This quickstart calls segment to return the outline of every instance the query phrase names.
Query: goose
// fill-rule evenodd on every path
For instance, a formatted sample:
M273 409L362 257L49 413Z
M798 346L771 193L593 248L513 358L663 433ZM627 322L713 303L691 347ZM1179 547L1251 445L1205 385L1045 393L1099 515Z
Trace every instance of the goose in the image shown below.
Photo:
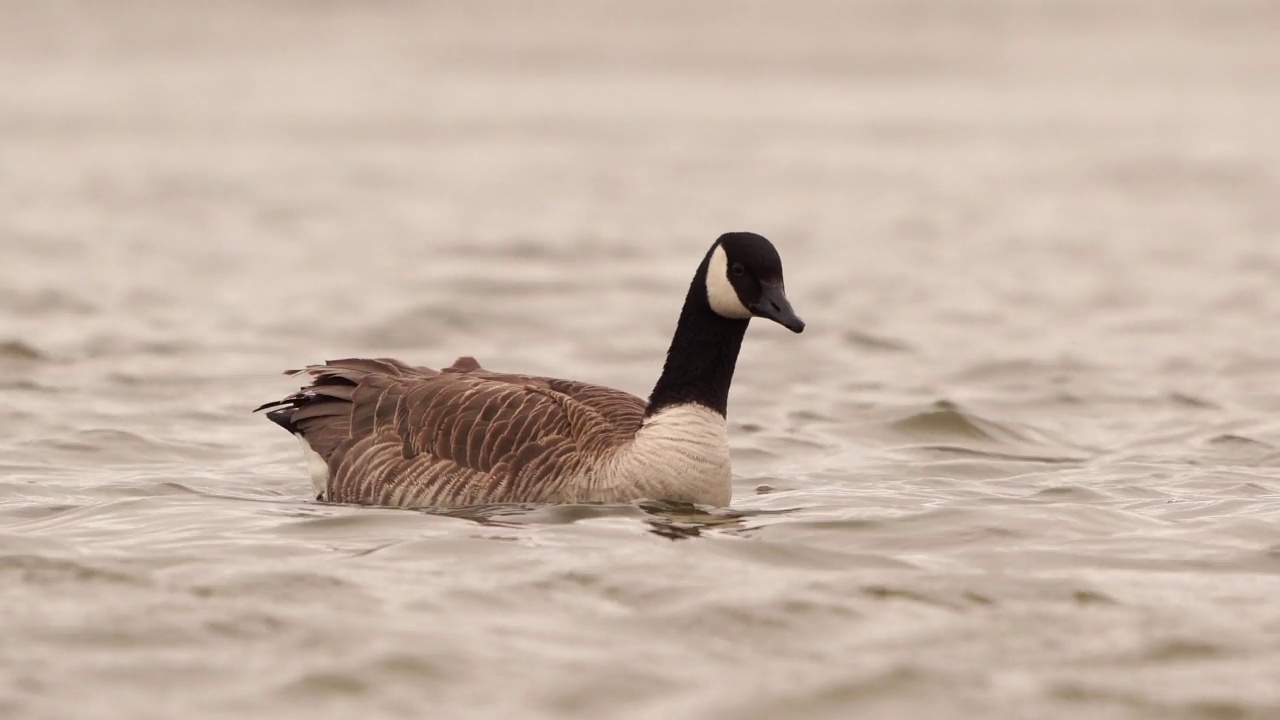
M490 371L469 355L439 370L385 358L347 358L284 372L287 377L307 373L312 380L297 392L254 409L299 439L318 502L404 508L449 508L508 503L530 504L623 503L652 500L727 507L733 495L726 419L728 396L736 361L751 317L766 318L798 334L806 328L785 295L781 258L772 242L757 233L729 232L717 238L700 262L684 301L662 371L647 401L623 390L566 379Z

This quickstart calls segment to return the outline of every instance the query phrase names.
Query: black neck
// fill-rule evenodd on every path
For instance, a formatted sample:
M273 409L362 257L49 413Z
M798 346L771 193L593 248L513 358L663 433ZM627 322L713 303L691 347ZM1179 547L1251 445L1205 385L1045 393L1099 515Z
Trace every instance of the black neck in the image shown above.
M712 311L707 297L706 274L710 256L708 252L691 284L667 356L663 371L650 397L646 415L652 415L664 408L685 403L698 403L722 415L726 415L729 390L737 359L749 320L726 318Z

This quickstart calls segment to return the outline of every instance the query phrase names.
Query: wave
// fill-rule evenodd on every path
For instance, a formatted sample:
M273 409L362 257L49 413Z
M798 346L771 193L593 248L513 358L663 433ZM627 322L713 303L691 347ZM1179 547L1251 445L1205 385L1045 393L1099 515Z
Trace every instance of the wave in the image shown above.
M938 400L930 409L913 413L887 423L886 428L890 437L909 441L907 448L918 452L992 459L1060 463L1082 462L1091 456L1086 450L1027 424L991 420L965 410L950 401Z
M12 339L0 341L0 361L38 362L49 359L46 354L33 345L23 340Z

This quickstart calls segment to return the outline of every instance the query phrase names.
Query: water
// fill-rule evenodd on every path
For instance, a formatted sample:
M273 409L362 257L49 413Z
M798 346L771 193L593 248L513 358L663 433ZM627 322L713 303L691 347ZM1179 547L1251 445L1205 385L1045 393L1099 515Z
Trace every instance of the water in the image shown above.
M361 4L3 3L0 89L0 716L7 718L653 717L1272 718L1280 713L1280 185L1280 15L1273 3L920 3L905 4L575 3ZM648 393L694 266L719 232L760 231L779 244L804 335L757 323L749 332L730 403L736 493L731 511L667 507L486 508L444 515L315 504L294 440L248 409L298 387L280 371L328 358L376 353L437 366L469 353L493 369L556 374Z

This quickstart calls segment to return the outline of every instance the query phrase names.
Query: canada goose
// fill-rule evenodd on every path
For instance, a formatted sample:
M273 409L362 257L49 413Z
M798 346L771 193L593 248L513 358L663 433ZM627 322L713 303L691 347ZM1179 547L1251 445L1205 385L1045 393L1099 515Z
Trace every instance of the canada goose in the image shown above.
M254 411L276 407L266 417L299 438L319 501L398 507L454 507L493 503L625 503L649 498L726 507L732 494L726 419L728 392L740 348L751 317L767 318L799 334L805 326L785 297L781 259L773 245L759 234L736 232L719 236L700 263L688 291L662 371L648 401L617 389L563 379L492 372L468 356L439 371L387 359L344 359L287 371L285 375L311 374L311 385Z

